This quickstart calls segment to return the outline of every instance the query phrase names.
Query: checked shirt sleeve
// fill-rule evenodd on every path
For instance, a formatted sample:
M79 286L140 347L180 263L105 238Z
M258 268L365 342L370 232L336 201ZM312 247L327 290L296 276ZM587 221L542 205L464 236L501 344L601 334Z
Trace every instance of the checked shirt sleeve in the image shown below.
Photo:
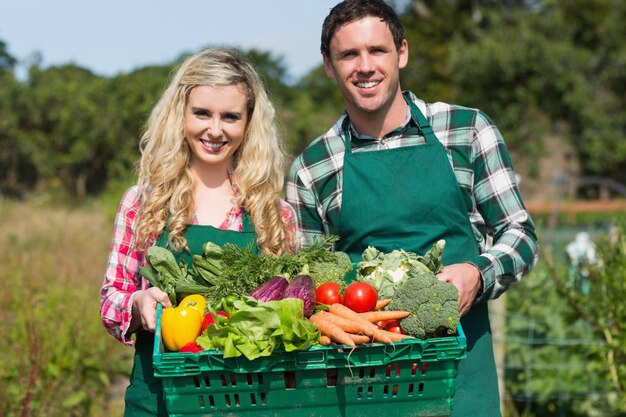
M484 288L477 301L484 301L497 298L532 269L536 264L538 247L535 227L531 218L523 203L517 183L508 151L499 131L487 116L479 112L476 117L475 126L475 135L472 145L472 157L474 170L473 193L477 212L472 215L472 223L493 237L492 246L470 262L477 266L482 273Z
M137 213L138 199L137 187L135 186L127 190L122 199L117 211L107 265L103 283L100 292L100 313L102 322L106 330L112 335L125 344L130 345L132 341L127 333L131 321L133 296L135 291L148 288L148 283L139 275L139 269L144 259L143 253L135 249L134 238L135 217Z
M295 160L291 167L286 181L285 194L285 199L295 212L295 216L299 222L301 242L303 246L310 246L313 242L315 237L322 235L325 231L324 223L318 211L318 199L312 186L312 180L310 176L310 171L304 164L301 157Z

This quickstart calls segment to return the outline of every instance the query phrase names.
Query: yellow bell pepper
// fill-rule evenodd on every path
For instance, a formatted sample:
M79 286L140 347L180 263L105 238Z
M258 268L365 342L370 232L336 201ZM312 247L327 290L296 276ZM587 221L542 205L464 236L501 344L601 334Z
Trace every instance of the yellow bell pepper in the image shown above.
M188 305L197 309L204 316L206 305L206 300L204 296L199 294L193 294L187 296L181 301L180 305L185 305L190 302L194 302Z
M161 315L161 333L164 344L171 351L177 351L189 342L194 342L200 333L203 319L203 314L196 306L196 302L192 300L185 302L184 300L176 307L164 308Z

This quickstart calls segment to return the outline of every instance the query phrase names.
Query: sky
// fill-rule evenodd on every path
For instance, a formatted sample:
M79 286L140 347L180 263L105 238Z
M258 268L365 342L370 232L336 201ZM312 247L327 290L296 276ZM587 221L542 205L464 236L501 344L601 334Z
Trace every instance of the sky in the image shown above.
M196 52L205 46L228 46L272 52L274 57L282 57L291 79L296 79L322 63L319 46L322 21L338 0L142 0L0 0L0 40L5 42L9 53L22 63L16 68L17 77L24 74L35 53L41 53L43 67L72 63L88 69L99 75L111 76L145 66L167 64L186 52Z

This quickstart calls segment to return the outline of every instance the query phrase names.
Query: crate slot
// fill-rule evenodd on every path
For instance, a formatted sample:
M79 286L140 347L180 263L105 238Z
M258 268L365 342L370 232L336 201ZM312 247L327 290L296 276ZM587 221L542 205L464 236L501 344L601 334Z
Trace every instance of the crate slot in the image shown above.
M205 404L204 397L200 395L199 397L198 395L198 402L200 409L204 409L205 408Z
M296 375L294 371L285 371L283 376L284 386L287 389L295 389L296 385Z
M336 369L327 369L326 372L326 386L329 387L333 387L337 385L338 377L338 370Z
M397 363L392 365L391 364L386 366L385 371L385 376L388 377L398 377L400 376L401 368L401 364Z

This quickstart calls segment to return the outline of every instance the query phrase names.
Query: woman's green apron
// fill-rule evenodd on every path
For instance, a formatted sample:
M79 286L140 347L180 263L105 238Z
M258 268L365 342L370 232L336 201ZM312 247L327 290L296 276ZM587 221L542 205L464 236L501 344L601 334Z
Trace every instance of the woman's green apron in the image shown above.
M126 391L125 402L126 406L124 416L129 417L154 416L167 417L161 380L154 376L152 357L154 341L154 334L146 331L139 331L136 336L136 344L133 367L130 377L130 384ZM189 225L185 233L190 251L177 254L177 259L183 259L190 264L191 255L203 253L203 244L210 241L219 245L231 243L244 247L251 244L255 245L257 238L252 225L247 215L244 215L243 228L242 232L218 229L210 226L196 225ZM167 232L158 238L156 245L161 246L166 246L168 236Z
M423 113L408 99L414 121L418 122L421 134L425 137L426 144L385 150L351 153L349 123L344 124L344 140L346 147L344 159L342 204L339 229L340 239L337 248L348 253L354 262L360 259L363 251L370 245L384 252L400 249L423 254L439 239L446 239L443 261L444 265L463 262L478 254L478 248L469 219L465 202L444 148L434 134ZM460 362L456 383L456 389L452 415L460 417L500 416L498 390L487 304L478 302L461 321L467 340L467 358Z

